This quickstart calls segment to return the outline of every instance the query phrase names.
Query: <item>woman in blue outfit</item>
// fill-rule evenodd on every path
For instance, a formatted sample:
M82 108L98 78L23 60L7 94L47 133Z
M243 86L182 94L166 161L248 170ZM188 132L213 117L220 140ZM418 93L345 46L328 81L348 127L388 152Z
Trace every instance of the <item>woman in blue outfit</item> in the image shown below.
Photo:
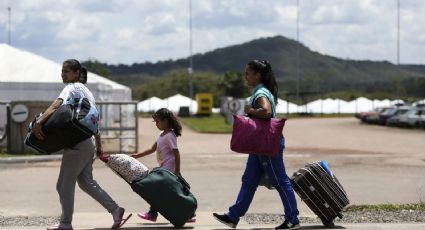
M248 209L261 179L264 174L277 190L284 206L285 219L283 223L274 229L298 229L300 226L298 217L299 211L298 212L294 191L285 170L283 159L283 151L285 147L285 143L283 134L280 143L280 152L276 156L272 157L253 154L249 154L247 164L242 179L242 184L236 202L229 209L227 213L223 214L213 213L213 216L219 221L234 229L239 221L240 217L244 216ZM269 61L263 61L253 60L248 63L245 69L245 76L248 86L252 88L250 104L245 107L245 113L249 116L265 119L276 117L276 108L278 87Z

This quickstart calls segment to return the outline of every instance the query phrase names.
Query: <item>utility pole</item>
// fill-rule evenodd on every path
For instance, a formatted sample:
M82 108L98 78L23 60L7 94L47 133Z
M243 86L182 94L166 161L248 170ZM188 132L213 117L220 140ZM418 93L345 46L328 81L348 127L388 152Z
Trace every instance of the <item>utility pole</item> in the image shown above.
M190 99L189 112L190 113L193 106L193 78L193 68L192 41L192 0L189 0L189 65L188 69L189 79L189 95Z
M396 84L397 98L399 101L400 97L400 87L401 87L399 83L401 75L400 64L400 0L397 0L397 71L398 75L396 79Z
M397 0L397 66L401 65L400 64L400 0Z
M299 33L299 0L297 0L297 9L296 26L296 39L298 43L297 45L296 68L296 99L298 102L299 98L299 87L300 75L299 71L300 53Z
M191 101L193 97L193 83L192 78L193 70L193 66L192 47L192 0L189 0L189 31L190 35L189 44L189 53L190 51L189 60L189 66L188 70L189 76L189 87Z
M8 7L8 44L11 45L11 7Z

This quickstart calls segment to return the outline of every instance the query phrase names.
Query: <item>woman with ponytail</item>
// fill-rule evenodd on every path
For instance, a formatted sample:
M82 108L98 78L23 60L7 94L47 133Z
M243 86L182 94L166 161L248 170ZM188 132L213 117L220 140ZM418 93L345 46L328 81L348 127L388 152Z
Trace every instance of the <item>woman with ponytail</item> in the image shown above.
M282 134L280 145L280 153L273 157L263 155L249 154L248 159L244 173L242 177L242 184L235 204L230 207L227 213L223 214L212 213L217 220L230 227L235 228L239 221L240 217L244 216L250 205L260 181L263 176L267 178L278 192L284 208L285 221L274 229L299 229L300 227L298 216L299 212L297 206L294 191L288 176L287 176L283 159L283 151L285 147L285 140ZM250 102L245 108L246 115L262 119L267 119L276 117L276 110L278 87L270 63L266 61L253 60L248 63L245 69L245 76L248 86L252 88Z
M124 212L124 208L120 207L97 183L93 178L92 172L95 153L98 157L103 155L99 130L94 138L88 138L70 148L65 148L63 152L59 175L56 186L60 201L62 212L59 223L48 227L47 230L72 230L72 220L74 209L75 187L77 183L82 190L88 194L103 206L113 216L113 222L112 229L118 229L125 223L126 219L123 219ZM70 59L63 62L61 77L65 86L59 96L47 109L35 125L33 131L37 139L44 140L45 135L41 127L61 105L65 103L68 98L80 94L89 100L91 104L95 105L95 100L93 95L90 91L84 84L87 80L87 70L75 59Z

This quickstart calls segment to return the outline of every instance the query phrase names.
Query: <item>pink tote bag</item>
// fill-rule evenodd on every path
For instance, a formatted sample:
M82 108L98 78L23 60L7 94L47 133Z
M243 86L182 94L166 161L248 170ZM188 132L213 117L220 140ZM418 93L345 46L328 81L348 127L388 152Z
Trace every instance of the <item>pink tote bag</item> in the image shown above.
M282 132L286 119L282 118L261 119L255 118L250 118L245 116L239 115L233 115L234 119L232 135L231 142L231 150L240 153L251 153L261 155L274 156L278 154L279 150L280 139L282 135Z

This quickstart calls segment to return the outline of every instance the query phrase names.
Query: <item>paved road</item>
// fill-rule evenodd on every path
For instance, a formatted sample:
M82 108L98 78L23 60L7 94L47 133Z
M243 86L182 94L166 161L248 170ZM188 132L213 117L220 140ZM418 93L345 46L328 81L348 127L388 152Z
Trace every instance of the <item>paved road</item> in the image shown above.
M425 130L409 130L375 126L363 125L353 118L337 118L315 119L292 119L288 121L284 130L287 142L287 148L284 156L288 174L290 174L308 162L326 159L347 191L352 204L407 203L425 201ZM178 139L182 158L182 173L191 184L193 193L197 196L199 205L198 212L208 217L212 211L224 211L235 200L240 184L240 180L246 160L246 155L233 153L229 150L230 134L197 134L184 127L183 136ZM28 164L0 164L0 215L6 216L17 215L42 215L51 216L60 214L60 209L55 185L59 169L59 162L41 162ZM115 198L117 202L131 212L146 211L148 206L128 185L100 162L96 162L94 171L96 180ZM281 213L282 209L277 192L260 187L248 212L264 212ZM105 211L94 201L79 189L77 188L75 208L76 214L87 213L91 215L99 215ZM140 119L139 128L140 150L151 146L157 137L158 132L150 119ZM149 167L156 166L155 155L139 159ZM304 203L298 203L302 216L313 215ZM375 229L392 229L384 226ZM363 229L360 224L358 227L348 229ZM414 226L410 229L424 229L418 228Z

